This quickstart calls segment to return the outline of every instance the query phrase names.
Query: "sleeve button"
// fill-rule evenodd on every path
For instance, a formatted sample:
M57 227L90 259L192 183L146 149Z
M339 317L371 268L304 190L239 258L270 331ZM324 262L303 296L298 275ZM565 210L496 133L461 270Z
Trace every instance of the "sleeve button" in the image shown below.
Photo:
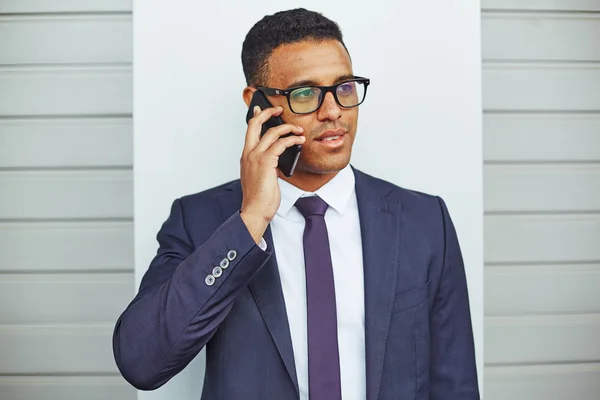
M205 281L206 285L210 286L214 285L214 284L216 280L214 276L210 274L205 278Z
M237 256L237 252L234 250L230 250L227 254L227 259L230 261L234 261Z
M212 274L215 278L218 278L222 276L223 271L221 267L218 266L213 269Z

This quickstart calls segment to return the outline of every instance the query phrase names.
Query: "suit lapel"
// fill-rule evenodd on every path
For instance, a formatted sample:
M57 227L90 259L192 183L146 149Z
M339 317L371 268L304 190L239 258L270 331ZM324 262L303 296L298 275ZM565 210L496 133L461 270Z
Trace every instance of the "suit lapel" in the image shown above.
M281 356L288 373L294 384L297 395L299 392L293 350L287 315L280 279L278 267L275 254L273 254L249 285L250 289L259 308L266 325ZM269 227L264 237L271 249L273 249L273 241Z
M366 382L367 394L367 400L377 400L382 376L385 348L391 319L397 276L398 261L400 257L401 205L394 197L392 192L384 190L378 185L376 180L354 169L356 180L356 189L362 240L365 295Z
M294 359L291 337L285 305L276 258L270 226L264 236L269 248L273 253L267 262L250 282L249 288L259 309L265 323L280 354L286 369L299 396L299 391ZM242 198L240 183L237 181L228 187L228 191L220 197L224 221L240 209Z

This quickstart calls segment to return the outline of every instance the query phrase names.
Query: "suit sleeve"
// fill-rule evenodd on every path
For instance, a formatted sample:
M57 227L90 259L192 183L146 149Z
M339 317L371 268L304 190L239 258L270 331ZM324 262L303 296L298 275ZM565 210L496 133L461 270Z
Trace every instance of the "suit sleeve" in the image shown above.
M113 335L113 350L116 363L123 377L136 388L143 390L153 390L163 385L189 364L210 339L229 312L237 295L241 292L270 257L270 253L262 250L255 243L242 220L238 212L222 224L203 245L195 249L185 229L183 213L179 199L172 204L170 215L157 235L159 250L142 280L138 294L128 306L117 321ZM206 277L226 258L230 264L213 283Z
M444 254L442 272L438 289L435 297L431 319L432 350L431 369L431 395L430 400L480 400L478 385L473 335L465 270L462 255L453 223L443 200L438 198L442 212L444 229Z

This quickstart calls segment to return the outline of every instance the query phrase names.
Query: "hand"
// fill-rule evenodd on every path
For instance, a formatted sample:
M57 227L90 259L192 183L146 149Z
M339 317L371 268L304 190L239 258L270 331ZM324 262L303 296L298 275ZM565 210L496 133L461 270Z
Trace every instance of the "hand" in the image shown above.
M254 110L254 117L249 121L246 136L244 149L241 158L241 181L243 196L241 211L241 217L256 243L260 242L268 225L275 215L280 205L280 189L277 180L278 176L277 167L280 155L289 147L304 143L303 128L290 124L279 125L268 130L261 139L260 135L262 125L272 117L280 115L283 111L283 107L275 107L262 110L257 106ZM294 134L285 138L279 138L290 133Z

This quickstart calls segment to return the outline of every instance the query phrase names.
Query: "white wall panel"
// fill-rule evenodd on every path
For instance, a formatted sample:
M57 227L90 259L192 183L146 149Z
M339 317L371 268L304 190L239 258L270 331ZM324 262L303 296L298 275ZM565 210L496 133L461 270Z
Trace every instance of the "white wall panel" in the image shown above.
M595 114L486 114L483 119L484 147L484 158L486 162L509 161L559 161L563 162L572 161L591 161L600 159L600 113Z
M482 26L483 58L489 60L559 60L600 61L600 46L598 42L600 35L600 14L522 13L510 12L512 13L483 13Z
M124 12L132 10L132 0L104 0L100 1L96 0L54 0L50 1L46 0L2 0L0 3L0 13L60 13L83 12L112 12L119 11Z
M0 252L0 272L35 272L44 273L64 271L101 272L122 271L133 270L133 222L28 222L0 223L0 241L2 248Z
M0 394L2 394L2 400L105 400L130 400L135 399L135 389L128 384L121 376L94 376L90 377L72 376L41 376L37 377L31 376L18 377L14 376L0 377Z
M86 67L46 66L44 67L0 68L0 115L10 116L79 115L124 114L132 114L132 85L131 68L127 66L101 66Z
M563 400L567 399L588 400L597 400L600 392L600 363L590 364L552 365L528 366L514 366L485 367L485 374L486 387L484 396L485 400Z
M18 304L20 307L0 307L0 322L14 324L38 322L57 323L77 323L107 321L116 321L120 314L130 301L134 292L133 285L134 279L132 271L128 273L113 274L0 274L0 304Z
M131 218L133 211L133 193L132 172L128 170L117 170L113 171L30 171L0 172L0 218L9 219L107 218Z
M12 64L91 63L131 62L132 54L132 31L130 15L98 15L92 16L70 15L3 17L0 14L0 36L9 40L0 40L0 64L8 65Z
M75 118L72 119L0 119L0 168L27 168L98 167L133 166L133 156L132 118Z
M551 314L600 313L600 263L598 264L566 265L518 265L487 267L485 274L485 297L484 302L486 316L511 316L543 314Z
M576 215L564 214L562 215L487 215L484 220L485 259L486 263L563 263L596 262L600 261L600 214L584 214Z
M519 13L483 13L481 26L483 47L483 58L487 60L543 60L600 61L600 46L597 41L600 36L600 14L577 14Z
M20 375L51 374L57 375L74 374L79 375L113 374L118 372L113 359L111 342L113 325L103 324L96 324L24 325L0 325L0 374L16 374Z
M580 362L596 362L600 357L600 315L567 315L508 317L485 317L485 343L486 365L509 364L575 363Z
M536 11L544 10L567 11L586 11L584 12L600 11L600 3L596 0L482 0L481 5L484 10L513 10Z
M484 169L484 206L486 212L581 212L600 211L600 164L578 165L487 165Z
M521 111L542 110L565 111L595 111L600 110L600 65L574 64L512 64L484 63L483 74L483 102L484 110L517 110Z

